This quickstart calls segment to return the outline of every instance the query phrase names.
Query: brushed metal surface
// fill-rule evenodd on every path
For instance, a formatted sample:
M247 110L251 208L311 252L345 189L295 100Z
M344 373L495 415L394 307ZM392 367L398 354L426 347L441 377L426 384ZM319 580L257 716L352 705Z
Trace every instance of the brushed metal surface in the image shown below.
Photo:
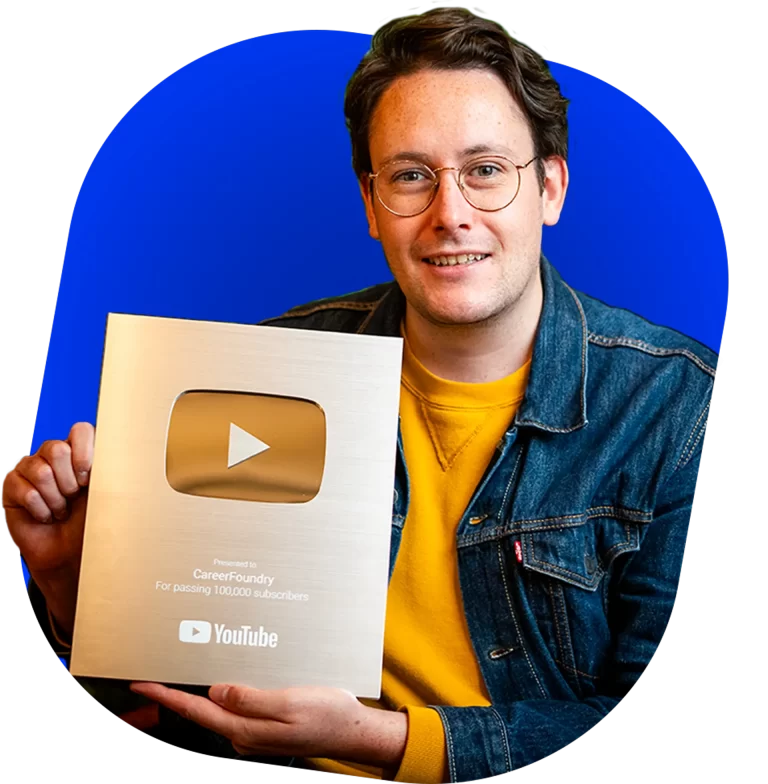
M401 339L109 314L71 664L72 674L205 685L228 680L267 689L298 685L325 685L345 688L362 697L379 697L380 688L402 348ZM227 470L227 429L232 422L271 447ZM256 397L272 413L254 413ZM210 632L209 643L198 640Z

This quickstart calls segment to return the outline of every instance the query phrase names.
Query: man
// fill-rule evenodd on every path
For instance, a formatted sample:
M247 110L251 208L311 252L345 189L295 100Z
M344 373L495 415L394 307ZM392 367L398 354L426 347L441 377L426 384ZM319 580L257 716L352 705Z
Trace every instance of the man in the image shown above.
M492 23L459 9L438 9L384 25L349 84L345 108L370 234L380 241L396 282L299 307L268 324L405 337L382 698L377 706L363 704L344 691L320 688L263 691L217 683L203 696L154 684L134 684L133 690L161 704L162 736L187 748L271 759L327 770L424 782L472 780L516 769L561 748L597 723L634 684L658 646L674 600L714 375L715 354L688 338L571 290L541 255L542 226L557 223L568 187L566 102L543 60ZM65 647L72 629L93 438L92 426L80 422L65 442L49 441L7 476L3 493L9 527L32 573L32 599L50 640Z

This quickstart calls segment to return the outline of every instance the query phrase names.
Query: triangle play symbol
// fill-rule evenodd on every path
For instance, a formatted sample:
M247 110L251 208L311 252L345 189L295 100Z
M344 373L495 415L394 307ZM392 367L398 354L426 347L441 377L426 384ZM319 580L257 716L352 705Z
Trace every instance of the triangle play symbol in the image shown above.
M270 446L236 425L230 422L230 427L228 457L228 468L231 468L267 450Z
M192 630L192 636L196 636L196 635L200 634L200 630L195 627L193 627Z

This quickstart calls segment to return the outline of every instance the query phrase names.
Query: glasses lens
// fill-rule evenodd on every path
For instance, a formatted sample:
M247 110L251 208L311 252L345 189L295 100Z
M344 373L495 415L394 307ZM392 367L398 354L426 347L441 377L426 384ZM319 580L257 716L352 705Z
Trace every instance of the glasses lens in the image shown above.
M490 157L469 161L462 169L458 178L465 196L472 205L480 209L491 211L501 209L511 203L517 195L520 184L520 174L516 166L510 161L502 157Z
M416 215L427 207L436 184L435 174L424 165L412 162L400 161L388 164L381 169L377 177L375 186L379 198L386 207L395 213L403 216Z

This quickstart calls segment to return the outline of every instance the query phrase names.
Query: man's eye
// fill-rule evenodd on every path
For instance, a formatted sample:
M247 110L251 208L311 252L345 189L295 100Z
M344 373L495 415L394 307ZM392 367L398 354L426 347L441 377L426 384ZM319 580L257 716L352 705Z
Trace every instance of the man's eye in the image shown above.
M427 179L427 175L422 171L413 169L396 172L392 177L392 181L396 183L417 183Z
M473 167L468 174L473 177L489 178L497 175L503 173L501 167L495 164L487 163L483 163Z

